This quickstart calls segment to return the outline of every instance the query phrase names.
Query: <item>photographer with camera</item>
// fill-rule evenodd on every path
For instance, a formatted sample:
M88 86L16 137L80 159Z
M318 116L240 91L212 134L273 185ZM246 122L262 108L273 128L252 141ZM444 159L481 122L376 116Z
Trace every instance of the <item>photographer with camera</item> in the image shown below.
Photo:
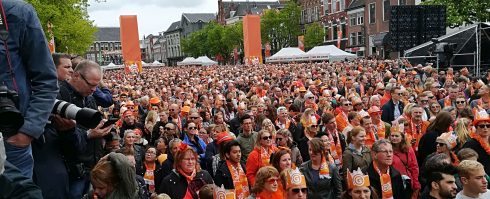
M85 125L80 125L85 121L79 121L76 123L72 120L62 118L58 115L53 117L53 123L59 133L69 133L69 131L75 131L75 135L78 140L74 141L75 145L69 146L72 143L64 143L65 148L71 148L71 150L64 150L64 157L69 176L69 186L70 198L80 198L88 191L89 185L89 172L97 162L104 154L103 141L103 137L109 133L113 125L104 126L104 122L100 122L96 127L91 129ZM60 91L58 99L71 103L81 108L88 108L96 110L97 106L95 100L92 95L102 78L102 69L98 64L92 61L82 61L77 65L71 78L67 81L60 82ZM63 111L68 112L73 111L70 107L64 108L65 106L58 103L54 106L59 110L56 112ZM67 115L70 113L59 113Z

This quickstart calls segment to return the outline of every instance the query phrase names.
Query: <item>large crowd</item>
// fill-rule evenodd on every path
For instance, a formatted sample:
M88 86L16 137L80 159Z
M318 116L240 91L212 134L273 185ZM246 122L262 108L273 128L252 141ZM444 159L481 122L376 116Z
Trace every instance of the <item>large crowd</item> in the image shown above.
M252 66L168 67L145 69L140 73L128 73L123 70L103 71L103 76L85 98L93 98L107 120L117 121L113 126L105 127L93 149L80 152L99 154L92 166L84 165L89 173L91 186L86 186L80 194L88 198L109 198L121 193L118 198L219 198L223 195L233 198L396 198L489 198L488 185L490 166L490 118L487 112L490 111L490 73L483 77L472 76L467 68L438 70L430 65L412 66L407 60L380 60L372 58L338 62L279 64ZM73 58L74 74L67 67L62 81L75 77L80 64ZM129 166L111 164L111 160Z

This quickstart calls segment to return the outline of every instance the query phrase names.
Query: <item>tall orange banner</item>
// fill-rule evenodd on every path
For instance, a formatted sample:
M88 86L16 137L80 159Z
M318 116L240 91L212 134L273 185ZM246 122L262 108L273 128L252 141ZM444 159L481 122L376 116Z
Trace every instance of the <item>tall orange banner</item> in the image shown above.
M122 49L122 53L124 61L124 64L126 72L130 71L131 72L142 72L141 51L139 41L138 24L136 15L120 15L120 33Z
M49 40L48 45L49 49L52 54L55 53L55 45L54 34L52 30L53 28L53 24L49 21L48 20L47 27L48 28L47 31L48 34L50 39Z
M260 19L260 15L246 15L243 19L243 23L244 45L244 60L247 65L253 64L257 64L262 63L262 49L261 38Z
M303 51L305 50L304 41L304 36L302 35L300 36L298 36L298 48L302 50Z

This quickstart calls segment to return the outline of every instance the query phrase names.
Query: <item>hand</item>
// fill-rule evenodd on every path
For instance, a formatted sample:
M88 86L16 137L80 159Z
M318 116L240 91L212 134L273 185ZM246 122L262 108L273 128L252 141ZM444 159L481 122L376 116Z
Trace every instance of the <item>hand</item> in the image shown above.
M69 119L65 119L58 115L53 115L52 120L53 124L57 130L61 132L65 132L74 128L75 128L76 124L77 123L73 120Z
M113 125L108 126L104 128L102 128L106 120L102 120L94 129L90 129L88 134L88 138L99 138L103 137L108 134L109 134L111 129L112 129Z
M18 132L18 133L13 136L12 136L7 139L7 143L16 147L24 148L30 145L31 142L33 138L30 136L21 132Z
M417 189L413 191L411 199L418 199L419 193L420 193L420 189Z

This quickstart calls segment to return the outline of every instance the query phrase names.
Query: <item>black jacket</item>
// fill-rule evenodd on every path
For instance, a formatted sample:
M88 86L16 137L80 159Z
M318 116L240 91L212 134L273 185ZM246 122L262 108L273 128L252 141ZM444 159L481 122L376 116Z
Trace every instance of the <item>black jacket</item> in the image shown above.
M382 111L381 119L385 122L389 124L390 124L396 119L394 116L395 105L393 101L391 100L384 104L381 109ZM398 107L400 111L400 115L402 115L403 114L404 104L400 101L399 100Z
M437 145L436 141L437 137L441 135L443 132L428 131L428 132L424 134L421 138L419 142L417 159L418 163L423 163L427 156L431 154L436 151L436 147ZM419 164L420 168L424 166L423 164Z
M301 165L301 171L305 177L308 190L307 198L320 199L340 199L342 192L342 186L341 179L338 168L334 164L329 165L330 173L331 178L327 179L319 179L317 183L313 183L313 178L312 174L313 170L311 161L307 161Z
M484 165L485 172L488 174L490 174L490 156L480 144L478 141L472 138L473 139L468 140L463 146L463 148L470 148L474 150L478 153L478 162L479 162Z
M32 180L22 175L19 169L18 169L7 161L5 163L5 169L4 173L0 175L0 199L22 199L26 198L33 199L42 199L43 197L41 191L32 181Z
M156 193L164 193L170 196L170 198L184 198L188 187L188 183L184 176L180 176L174 169L168 176L164 178L160 186ZM195 178L190 182L196 186L192 188L191 193L195 194L200 188L206 184L213 184L213 180L209 173L204 170L200 170L202 171L197 172Z
M400 172L393 167L391 165L389 169L391 180L393 194L393 198L398 199L407 199L411 198L411 192L409 188L407 189L404 188L404 185ZM368 168L366 172L369 176L370 183L371 187L373 187L380 197L382 194L380 177L377 171L374 170L373 164L371 164Z
M213 156L214 156L219 153L218 148L218 146L215 139L214 141L210 143L206 146L205 157L204 156L205 164L205 168L202 168L210 172L211 175L213 176L216 174L212 173L213 169L212 168Z
M230 172L226 163L226 161L220 161L218 168L214 177L214 181L217 186L220 187L223 185L225 189L234 189L234 185L232 177ZM244 163L242 162L240 162L240 164L246 175L246 168Z

